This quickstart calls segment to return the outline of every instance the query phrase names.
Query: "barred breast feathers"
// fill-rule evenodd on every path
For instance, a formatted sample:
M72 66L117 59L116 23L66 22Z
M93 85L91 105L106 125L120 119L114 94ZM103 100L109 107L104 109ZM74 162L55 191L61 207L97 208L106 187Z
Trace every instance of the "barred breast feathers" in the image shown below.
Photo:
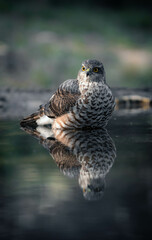
M83 87L81 90L81 83L80 86L81 95L77 96L77 99L75 99L75 102L68 113L60 115L55 121L53 125L54 128L73 128L94 127L98 127L106 125L109 119L114 108L114 101L110 88L106 85L102 83L98 83L94 82L95 83L83 83Z

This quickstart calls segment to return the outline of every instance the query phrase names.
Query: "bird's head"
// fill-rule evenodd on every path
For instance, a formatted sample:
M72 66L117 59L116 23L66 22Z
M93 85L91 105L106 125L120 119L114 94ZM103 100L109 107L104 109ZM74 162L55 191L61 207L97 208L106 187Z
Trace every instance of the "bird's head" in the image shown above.
M93 82L101 82L105 83L106 81L105 75L105 71L103 65L100 61L96 60L94 60L88 59L90 60L87 60L83 62L82 61L82 66L79 72L78 73L78 78L77 76L78 81L84 82L82 81Z
M103 197L105 188L106 188L106 184L104 176L103 177L95 178L87 178L87 175L83 180L80 175L79 179L79 183L80 185L83 189L83 195L86 200L91 200L89 201L97 200L101 199ZM81 170L80 171L81 173Z

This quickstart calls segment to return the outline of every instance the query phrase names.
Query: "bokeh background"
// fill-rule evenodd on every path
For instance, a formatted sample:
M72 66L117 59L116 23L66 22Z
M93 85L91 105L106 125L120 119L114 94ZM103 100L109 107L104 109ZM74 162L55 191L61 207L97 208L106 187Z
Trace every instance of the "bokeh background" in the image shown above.
M27 88L56 88L60 83L69 78L75 78L80 67L82 61L89 58L96 58L102 60L106 70L107 80L110 86L117 87L150 87L152 79L152 35L151 6L150 1L146 1L118 0L114 1L110 0L93 1L89 0L78 1L62 0L29 0L0 0L0 87Z

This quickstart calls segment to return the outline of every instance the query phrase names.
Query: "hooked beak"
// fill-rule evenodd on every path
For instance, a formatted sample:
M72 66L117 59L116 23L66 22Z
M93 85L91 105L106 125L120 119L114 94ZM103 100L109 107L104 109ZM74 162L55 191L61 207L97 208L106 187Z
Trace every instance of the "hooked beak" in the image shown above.
M89 67L86 71L86 76L89 76L91 72L90 73L90 69Z

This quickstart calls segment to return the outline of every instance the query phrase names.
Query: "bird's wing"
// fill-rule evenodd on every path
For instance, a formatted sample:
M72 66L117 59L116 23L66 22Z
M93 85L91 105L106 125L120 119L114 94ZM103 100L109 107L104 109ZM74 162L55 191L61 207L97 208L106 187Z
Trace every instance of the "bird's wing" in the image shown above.
M74 79L71 79L64 82L60 85L58 89L53 95L50 99L49 101L44 107L45 114L49 117L57 117L62 115L70 111L71 108L73 107L80 96L79 86L78 84L78 80Z

